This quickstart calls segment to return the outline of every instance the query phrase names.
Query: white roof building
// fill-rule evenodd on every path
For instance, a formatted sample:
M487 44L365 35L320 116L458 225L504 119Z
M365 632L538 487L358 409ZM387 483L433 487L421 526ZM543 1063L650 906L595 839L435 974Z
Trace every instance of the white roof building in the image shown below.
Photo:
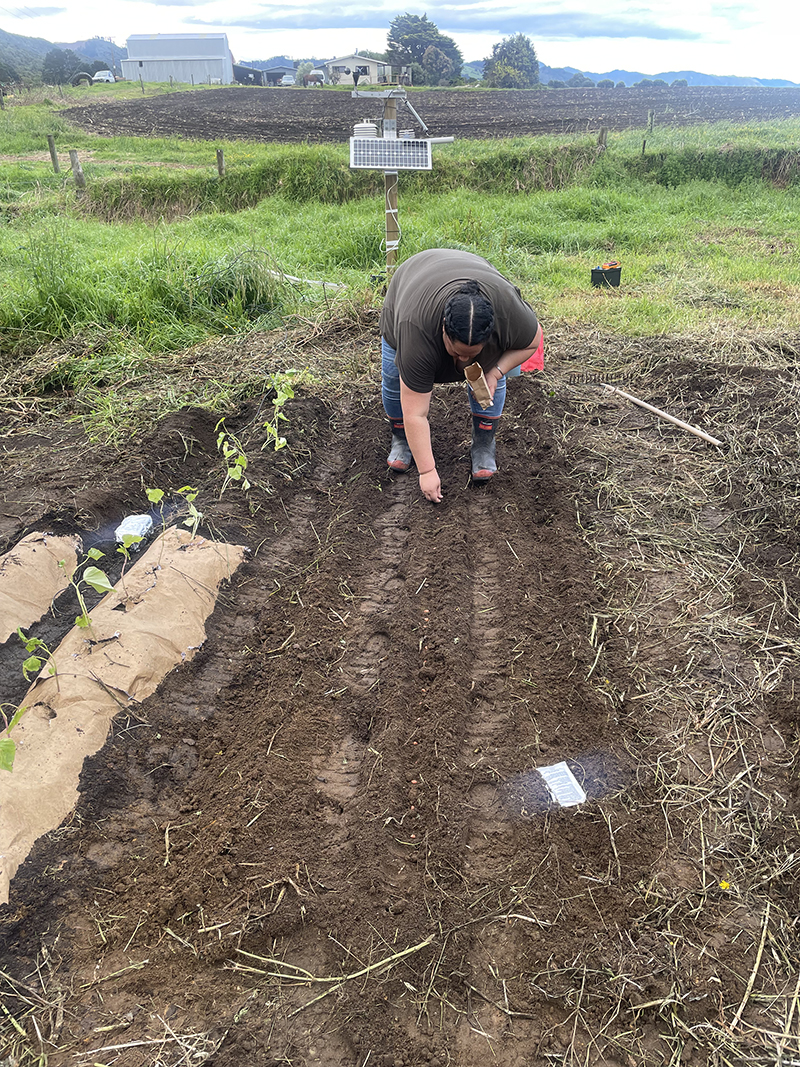
M329 81L343 85L354 84L353 73L356 68L362 68L368 72L360 76L359 85L372 84L386 84L391 82L393 69L391 65L364 56L360 56L356 54L332 59L326 62L324 66ZM346 68L350 70L350 74L345 73Z
M226 33L198 33L194 34L165 34L133 35L127 39L128 58L121 61L123 78L150 82L160 82L169 81L170 77L179 82L195 84L230 84L234 82L232 58Z

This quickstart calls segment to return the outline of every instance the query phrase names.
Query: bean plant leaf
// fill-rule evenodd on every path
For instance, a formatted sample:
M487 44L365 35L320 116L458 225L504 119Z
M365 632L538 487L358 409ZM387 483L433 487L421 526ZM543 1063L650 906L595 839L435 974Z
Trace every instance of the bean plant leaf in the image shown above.
M146 490L146 494L149 501L157 506L162 502L164 495L164 491L156 488L157 489L150 489Z
M97 567L87 567L83 574L83 580L97 592L106 592L113 591L113 587L105 573Z
M103 557L104 553L100 550L96 548L90 548L87 552L87 558L97 560Z
M13 771L13 767L16 750L16 743L10 738L2 738L0 741L0 769L9 772Z
M31 656L22 663L22 671L26 681L30 680L30 677L39 673L42 668L42 661L39 657Z

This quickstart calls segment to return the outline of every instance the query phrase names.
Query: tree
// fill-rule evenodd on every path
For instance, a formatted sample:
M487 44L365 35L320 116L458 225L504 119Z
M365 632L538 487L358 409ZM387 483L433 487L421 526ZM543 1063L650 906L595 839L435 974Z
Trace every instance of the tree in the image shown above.
M597 87L603 89L614 88L614 84L613 80L609 79L603 79L597 82Z
M688 88L688 80L684 78L682 79L676 79L672 81L671 86L673 88Z
M539 65L535 50L529 38L521 33L502 39L492 47L492 54L484 63L484 81L487 86L494 88L505 88L528 89L539 83Z
M427 83L431 85L447 85L453 77L453 64L449 57L440 49L431 44L426 50L423 56L422 63Z
M44 59L42 71L42 81L46 84L54 85L67 83L73 75L82 70L93 73L90 69L92 65L83 57L69 49L54 48L47 53Z
M615 86L615 88L625 88L627 84L623 81L618 81Z
M555 89L562 89L566 87L566 83L562 80L554 79L548 80L548 87Z
M15 83L20 81L20 76L16 69L8 63L0 60L0 83L6 84Z
M403 15L398 16L391 22L387 40L387 56L390 63L397 66L409 65L413 63L422 64L426 50L432 46L443 52L452 63L453 67L452 77L459 77L463 63L462 54L452 38L440 33L436 25L424 15L420 17L407 12Z
M577 71L566 83L568 87L595 87L594 81L583 74Z

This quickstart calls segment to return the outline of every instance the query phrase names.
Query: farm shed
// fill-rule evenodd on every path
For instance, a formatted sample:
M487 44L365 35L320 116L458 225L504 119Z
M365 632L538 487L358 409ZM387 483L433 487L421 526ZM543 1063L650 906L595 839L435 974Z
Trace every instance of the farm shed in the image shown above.
M199 33L195 34L165 34L133 35L127 39L128 58L121 61L123 78L153 82L168 81L171 77L176 81L195 84L230 84L234 82L233 63L226 33Z
M263 84L275 86L280 84L281 78L286 75L296 76L296 67L292 64L288 63L286 64L280 64L263 69Z
M262 70L248 66L234 63L233 66L233 73L235 81L241 84L254 85L263 85L266 81Z

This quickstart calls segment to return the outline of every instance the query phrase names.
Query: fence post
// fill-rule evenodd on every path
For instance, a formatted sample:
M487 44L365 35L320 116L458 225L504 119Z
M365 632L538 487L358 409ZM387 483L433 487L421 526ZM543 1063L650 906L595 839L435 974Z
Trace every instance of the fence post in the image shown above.
M143 96L145 93L143 82L143 79L141 73L140 73L139 77L142 94Z
M221 149L216 149L216 157L218 173L220 178L225 178L225 170L224 151Z
M604 151L607 147L608 127L602 127L599 132L597 144Z
M173 86L173 77L171 74L169 78L170 87L172 90Z
M46 135L54 172L56 174L60 172L60 167L55 145L55 140L53 135Z
M70 161L77 189L82 190L86 189L86 180L76 150L69 150Z
M4 92L1 84L0 87L0 109L5 110L4 96Z
M651 133L653 129L654 119L654 110L649 110L648 115L648 126Z

